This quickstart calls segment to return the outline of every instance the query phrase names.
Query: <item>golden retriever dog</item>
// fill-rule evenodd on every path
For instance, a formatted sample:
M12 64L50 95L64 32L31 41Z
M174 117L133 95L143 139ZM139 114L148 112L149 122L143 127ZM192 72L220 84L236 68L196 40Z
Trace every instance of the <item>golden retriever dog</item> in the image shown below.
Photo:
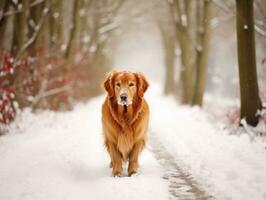
M113 176L121 176L122 172L122 162L128 162L128 177L136 173L139 165L138 158L140 153L144 148L147 138L147 133L149 117L149 106L144 98L144 94L148 87L149 86L147 81L143 74L139 73L125 72L127 71L118 72L114 71L109 73L104 83L104 87L108 94L102 106L102 120L105 144L107 150L110 156L111 162L109 166L113 168L112 172Z

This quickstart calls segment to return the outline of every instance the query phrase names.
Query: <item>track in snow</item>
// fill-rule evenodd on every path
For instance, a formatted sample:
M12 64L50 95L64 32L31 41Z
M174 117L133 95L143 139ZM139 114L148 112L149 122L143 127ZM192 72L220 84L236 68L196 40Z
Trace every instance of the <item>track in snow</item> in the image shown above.
M165 172L163 178L169 181L169 187L170 199L189 200L206 200L213 199L213 197L209 195L199 187L199 184L193 179L192 175L185 172L179 167L175 160L173 156L168 153L164 147L160 142L154 135L155 134L150 134L149 140L150 148L150 149L154 154L157 160L158 160L165 170Z

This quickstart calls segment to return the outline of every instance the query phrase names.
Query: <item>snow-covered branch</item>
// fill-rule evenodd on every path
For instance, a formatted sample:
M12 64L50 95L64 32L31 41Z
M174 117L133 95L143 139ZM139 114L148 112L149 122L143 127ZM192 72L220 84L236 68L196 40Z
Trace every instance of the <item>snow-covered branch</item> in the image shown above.
M120 27L133 19L137 17L140 17L146 14L160 3L161 2L157 2L152 5L143 9L138 12L135 13L131 15L126 17L127 18L118 18L114 20L113 21L113 22L106 25L100 28L99 32L102 34L110 32Z
M258 25L254 25L256 26L254 27L256 32L261 35L264 36L266 36L266 30L261 29Z
M63 86L58 88L56 88L49 90L45 91L41 90L40 91L36 96L28 98L29 99L27 100L32 102L32 105L34 105L39 102L40 99L45 98L49 96L50 96L60 93L64 92L70 89L70 86L68 85Z
M42 27L44 23L44 21L49 12L49 9L47 8L45 8L42 15L41 19L40 19L38 24L35 27L35 31L31 38L28 39L28 40L19 51L16 56L15 58L16 60L20 58L25 50L35 41L40 33Z
M230 8L230 7L225 4L225 2L221 3L223 2L217 0L213 0L214 4L215 5L222 10L228 14L230 14L230 16L226 16L223 18L225 22L226 21L229 19L231 19L231 17L236 16L236 15L235 11ZM261 21L263 20L254 19L254 28L255 32L263 36L266 36L266 30L264 30L258 26L263 26L264 28L266 27L265 22ZM260 11L260 12L265 19L265 16L263 12L263 11L257 1L255 1L257 6L256 6ZM218 25L219 21L216 20L215 27Z
M44 2L46 0L35 0L35 1L31 3L28 7L22 8L19 7L19 5L17 10L11 10L6 12L2 14L2 17L6 17L14 15L18 13L20 13L26 11L26 10L39 4ZM15 6L17 6L16 3Z

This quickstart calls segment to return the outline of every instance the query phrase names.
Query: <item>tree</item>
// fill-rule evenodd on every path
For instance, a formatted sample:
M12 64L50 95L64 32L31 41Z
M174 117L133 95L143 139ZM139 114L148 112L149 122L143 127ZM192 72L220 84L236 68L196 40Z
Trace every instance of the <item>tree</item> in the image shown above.
M174 8L168 4L167 3L165 4L160 2L160 6L160 10L155 10L154 15L155 21L157 25L160 32L162 45L164 54L165 75L164 82L164 94L167 95L175 93L175 57L176 39L175 24L173 14L173 10ZM161 9L161 8L165 6L166 5L166 9ZM166 16L164 18L160 17L162 16Z
M3 16L5 12L7 12L9 8L9 4L11 4L7 1L9 0L4 0L0 1L0 51L3 48L4 36L6 30L7 22L7 17Z
M197 20L197 32L198 42L196 50L197 51L196 55L196 59L195 63L197 71L196 72L195 93L194 92L193 104L201 106L203 101L203 95L205 90L207 71L208 58L209 50L209 46L211 27L210 29L211 11L212 3L210 0L206 0L204 1L203 10L203 20L199 20L201 19L200 12L200 4L199 6L200 1L197 1L197 11L196 9L197 15L196 14Z
M63 15L62 11L63 1L61 0L51 0L51 9L49 23L50 21L50 46L55 48L56 44L61 44L63 39L62 25L63 23Z
M40 22L43 16L43 13L45 1L29 8L29 14L28 18L30 18L28 25L28 37L33 39L32 40L32 41L28 48L30 48L29 49L31 56L35 56L36 54L36 45L38 41L39 35L38 33L36 36L36 32L40 30L38 29L41 29L40 24L41 26ZM30 3L35 2L32 0L30 0Z
M183 16L181 10L180 2L179 0L175 0L175 4L174 5L176 9L175 9L176 23L176 28L177 38L179 41L179 43L181 51L181 68L180 83L182 87L182 103L187 104L191 104L194 91L195 71L194 62L193 64L195 55L193 45L193 40L191 34L192 30L192 19L191 14L192 16L191 7L191 1L189 0L184 1L184 12Z
M161 33L164 46L165 56L164 56L166 68L165 75L164 93L167 95L168 94L174 93L175 89L174 75L175 71L174 69L175 65L175 39L173 38L168 37L164 30L161 27Z
M241 111L241 118L245 118L247 123L253 126L256 126L258 122L258 117L257 113L262 107L261 101L259 95L259 91L257 78L256 59L255 47L254 28L253 2L253 0L246 1L240 0L236 0L236 14L237 18L236 22L237 30L237 37L238 57L239 71L240 89Z
M80 11L81 5L83 4L83 0L74 0L73 11L73 21L71 27L71 31L68 44L67 46L66 53L65 55L68 60L71 60L73 58L73 54L76 47L78 37L77 39L77 37L79 33L80 29L80 18L81 20Z
M170 8L171 6L172 17L175 24L175 29L176 37L180 50L180 58L181 62L180 79L178 85L180 85L181 91L181 99L182 103L191 105L196 104L201 106L205 87L208 59L209 50L210 30L211 10L212 4L212 0L199 0L195 1L187 0L176 0L172 1L168 1ZM168 51L169 56L176 56L170 51ZM166 72L169 72L168 67Z
M23 47L24 43L26 39L26 30L27 20L28 4L29 4L28 0L18 0L17 4L15 4L15 8L18 12L16 14L14 18L14 28L13 35L12 50L12 54L15 58L19 52Z

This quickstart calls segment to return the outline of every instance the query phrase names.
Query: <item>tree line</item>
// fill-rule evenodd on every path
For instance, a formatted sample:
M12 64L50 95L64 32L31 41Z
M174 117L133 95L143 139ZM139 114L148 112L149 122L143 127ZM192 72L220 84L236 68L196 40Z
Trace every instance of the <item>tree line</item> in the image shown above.
M15 109L29 106L34 108L69 109L75 100L84 100L99 93L102 78L111 66L111 62L106 54L106 49L113 33L125 23L129 23L130 18L138 17L144 13L137 11L134 15L125 17L121 21L120 10L125 4L126 0L73 0L69 1L57 0L0 0L0 51L1 55L0 80L0 109L1 113L0 122L7 123L14 118ZM205 92L210 46L210 39L212 34L211 23L213 12L213 6L218 2L213 0L166 0L162 2L167 6L168 22L157 13L154 17L160 32L165 53L165 77L164 90L165 94L174 94L180 97L182 104L202 106ZM253 0L247 1L236 0L235 12L236 18L238 56L241 105L241 118L245 118L248 124L255 125L259 122L257 111L262 108L259 92L257 77L255 53ZM176 70L176 50L179 50L180 58L180 70Z
M168 2L170 11L175 29L175 33L170 40L164 39L166 74L164 90L165 94L178 94L181 98L182 104L197 105L202 106L206 84L210 37L211 37L211 24L212 12L214 0L199 0L195 1L187 0L174 0ZM253 0L247 1L236 0L236 21L238 58L239 82L240 86L241 118L245 118L248 124L255 126L258 122L259 116L259 111L263 108L259 94L257 75L254 31L254 25ZM178 83L174 82L176 74L174 69L175 63L175 51L177 47L180 51L180 63L181 67L179 76ZM162 31L162 35L168 34Z
M105 49L113 30L117 28L115 22L118 12L125 0L72 0L68 1L58 0L0 0L0 52L1 56L0 69L0 123L9 123L14 117L16 109L29 106L35 109L40 108L57 110L64 109L70 109L75 101L85 100L101 92L101 81L108 70L110 70L108 57L106 56Z

